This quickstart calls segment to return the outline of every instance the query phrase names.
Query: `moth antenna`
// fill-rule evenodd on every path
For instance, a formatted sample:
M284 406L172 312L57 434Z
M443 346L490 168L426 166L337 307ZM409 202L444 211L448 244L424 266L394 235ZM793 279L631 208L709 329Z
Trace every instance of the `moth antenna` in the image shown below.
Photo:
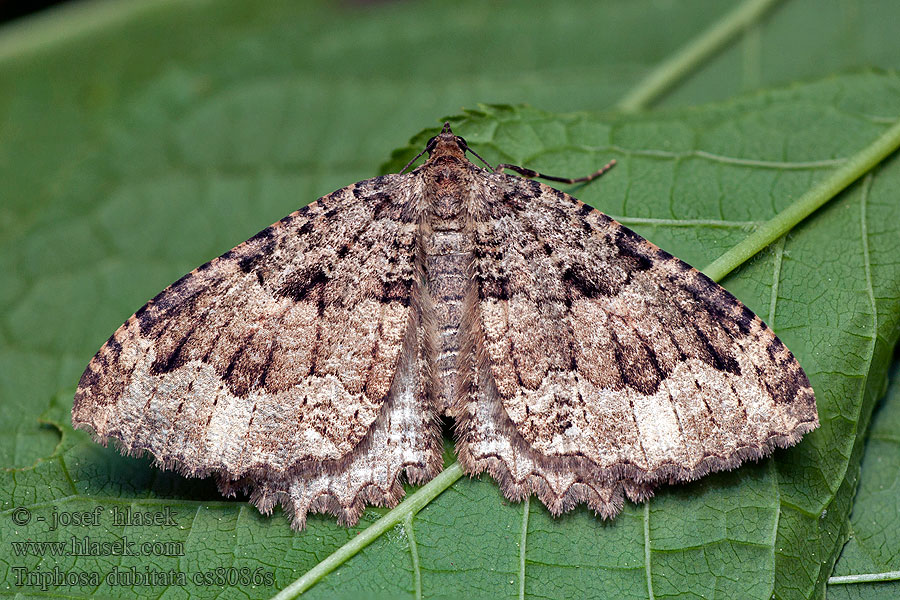
M437 140L437 136L436 136L429 139L425 147L412 159L404 166L398 174L402 174L412 165L423 155L427 152L431 152L434 148ZM445 124L445 129L448 129L448 124Z
M466 142L461 137L457 137L458 142L460 142L464 151L466 151L472 154L488 167L488 169L497 170L491 165L476 152L468 146Z
M421 151L412 159L404 166L398 174L402 174L408 169L422 156L427 152L427 147Z

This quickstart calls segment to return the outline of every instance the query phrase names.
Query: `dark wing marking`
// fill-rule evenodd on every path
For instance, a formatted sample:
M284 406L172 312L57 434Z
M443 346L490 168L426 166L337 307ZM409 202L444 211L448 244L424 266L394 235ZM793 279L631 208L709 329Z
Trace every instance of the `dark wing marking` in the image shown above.
M534 491L555 513L584 501L606 516L617 514L624 493L640 500L660 481L693 479L713 470L733 468L743 461L770 453L774 447L791 445L818 424L813 391L795 358L764 323L722 287L615 221L557 190L513 177L497 175L484 195L483 218L475 222L475 280L478 287L477 316L469 336L484 358L477 368L473 395L458 402L461 458L468 471L488 471L500 480L508 496L515 499Z
M440 434L431 427L433 409L422 381L416 300L416 201L404 176L387 176L361 182L339 190L292 214L166 288L120 327L94 357L81 377L73 409L73 425L93 431L97 439L115 438L129 454L151 453L161 465L192 475L218 474L225 492L259 483L255 497L262 509L283 501L301 526L308 509L337 511L347 523L358 519L362 501L395 502L402 490L396 478L402 469L419 480L440 467ZM353 479L353 485L331 490L316 483L341 477ZM315 498L291 490L302 485L316 487ZM416 429L401 437L392 429L403 423ZM384 435L395 435L397 444L387 451Z

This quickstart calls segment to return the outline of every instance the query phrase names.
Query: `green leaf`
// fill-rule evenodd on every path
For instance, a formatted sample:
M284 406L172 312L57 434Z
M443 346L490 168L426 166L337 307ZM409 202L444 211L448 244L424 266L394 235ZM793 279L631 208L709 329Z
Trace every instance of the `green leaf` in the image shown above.
M896 517L900 512L900 360L895 360L891 369L889 390L876 412L869 432L858 490L851 517L849 542L845 545L829 582L828 599L854 599L867 600L897 598L900 593L900 522Z
M435 591L463 595L517 596L522 580L526 595L553 597L607 595L647 598L649 583L656 598L685 594L744 598L809 597L820 592L844 537L866 419L884 380L885 363L896 337L900 275L895 260L899 207L892 200L900 169L895 158L825 207L770 250L749 262L725 280L726 286L769 321L804 365L817 392L822 427L797 447L761 463L665 490L644 507L630 505L615 522L603 522L582 508L554 520L539 503L509 504L490 479L461 479L417 514L409 526L391 530L309 590L313 597L362 594L406 595L419 583L425 596ZM611 157L621 162L616 170L598 183L577 188L577 195L695 264L706 264L744 237L755 222L768 219L887 128L889 111L900 99L900 81L891 75L861 74L709 107L644 117L554 116L534 110L490 107L457 121L456 128L488 161L507 160L562 174L584 173ZM70 536L184 543L183 556L153 557L153 571L193 574L230 567L274 576L274 586L259 588L262 595L283 586L325 558L385 511L370 509L358 528L346 530L327 517L312 517L306 532L291 533L283 516L264 518L245 503L220 500L211 485L152 470L146 460L122 458L67 425L69 396L62 396L45 416L63 435L57 451L32 467L7 472L7 516L18 506L50 519L54 510L84 512L103 505L104 521L95 529L68 527L53 532L35 522L18 528L2 520L6 540L68 541ZM117 224L147 203L166 213L155 198L194 193L209 202L214 196L225 210L242 206L245 195L202 194L197 183L204 171L129 183L85 220L126 257L132 244L150 243L158 238L141 236L138 223L117 232ZM9 556L5 563L48 574L54 563L64 572L117 573L148 565L146 557L67 557L54 560ZM113 527L111 508L145 511L176 510L177 527ZM166 227L197 226L212 212L204 202L179 206L177 219L143 212L142 224L164 234ZM112 280L136 268L130 258L86 270ZM118 595L122 588L104 583L75 587L68 593ZM808 121L818 125L803 144L791 143L789 133ZM216 594L215 586L173 585L193 596ZM28 325L23 312L6 327L23 333ZM140 590L152 596L161 588L149 586ZM188 245L185 256L203 252ZM831 105L813 101L835 97ZM169 238L190 237L185 230Z
M299 535L287 529L283 517L263 518L244 502L223 500L208 481L188 480L94 445L67 425L71 396L80 371L108 334L149 297L177 277L320 194L374 174L390 150L441 115L484 102L528 103L557 111L611 107L664 59L699 35L736 5L715 0L559 3L551 9L536 0L505 4L424 2L367 6L226 0L197 3L86 2L41 20L0 28L0 81L15 82L0 89L0 456L1 591L43 595L40 583L16 586L15 566L37 573L110 573L114 567L195 573L236 566L275 573L275 585L61 586L50 583L48 592L71 596L270 596L325 558L385 511L371 509L360 527L348 532L323 517ZM461 480L415 517L410 528L392 530L314 587L311 595L416 592L496 596L526 594L646 597L648 572L657 598L749 586L748 596L809 597L820 593L845 531L867 413L882 380L896 309L894 163L879 169L871 181L864 221L858 185L725 283L765 317L774 303L775 327L826 387L831 426L779 460L670 491L650 504L648 521L639 507L606 525L583 510L554 521L533 501L522 546L523 505L505 506L493 482ZM467 119L460 130L486 158L508 160L562 174L584 174L612 155L628 160L606 179L572 192L619 217L659 244L702 267L809 188L896 119L896 78L871 73L702 109L645 118L556 118L518 111ZM680 106L865 65L896 67L900 42L891 28L900 7L889 1L857 3L782 2L721 52L700 61L690 77L659 101ZM36 521L16 528L11 516L18 505L46 518L56 511L90 511L96 506L179 511L177 527L71 527L51 532ZM183 557L16 557L9 541L68 541L78 539L185 542ZM700 506L739 506L711 518ZM871 346L875 313L881 338ZM813 518L819 505L828 507L825 519ZM772 511L775 490L784 509Z

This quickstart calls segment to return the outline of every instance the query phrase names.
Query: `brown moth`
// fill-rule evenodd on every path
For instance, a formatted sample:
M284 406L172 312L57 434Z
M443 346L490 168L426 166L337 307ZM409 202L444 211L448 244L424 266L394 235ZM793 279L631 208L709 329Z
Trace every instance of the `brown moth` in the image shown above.
M90 430L101 444L113 437L127 455L153 454L160 467L199 477L216 474L222 494L250 491L250 500L266 515L279 503L302 530L309 512L331 512L344 524L356 524L366 505L394 506L404 494L400 479L424 484L442 469L441 415L454 418L457 456L467 474L488 472L512 501L534 494L556 515L584 502L606 519L619 513L625 497L642 502L658 484L691 480L793 444L819 424L813 391L796 358L755 314L709 278L600 212L562 192L535 181L502 173L508 167L524 175L568 182L509 165L486 171L467 160L468 145L446 125L423 149L430 157L412 172L377 177L342 188L297 211L169 286L128 319L99 350L81 377L71 414L74 427Z

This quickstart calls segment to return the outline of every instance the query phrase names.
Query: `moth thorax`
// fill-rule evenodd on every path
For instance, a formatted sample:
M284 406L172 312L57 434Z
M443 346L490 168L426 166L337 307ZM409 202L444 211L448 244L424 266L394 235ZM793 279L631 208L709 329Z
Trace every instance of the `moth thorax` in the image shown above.
M463 202L459 195L452 194L441 194L436 197L432 206L433 215L440 219L450 219L461 215L463 208Z

